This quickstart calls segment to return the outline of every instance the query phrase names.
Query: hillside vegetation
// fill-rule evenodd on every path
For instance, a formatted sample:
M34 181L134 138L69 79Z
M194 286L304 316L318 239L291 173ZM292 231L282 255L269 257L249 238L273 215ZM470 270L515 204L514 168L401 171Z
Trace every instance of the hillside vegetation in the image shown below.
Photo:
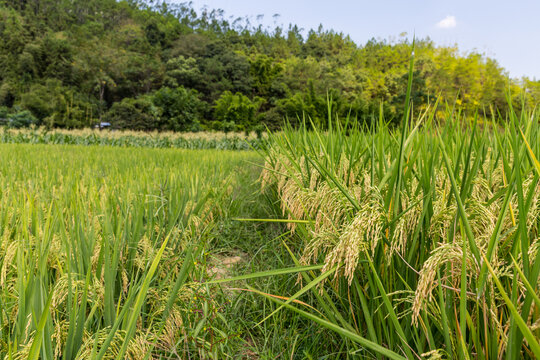
M400 119L407 83L407 66L411 45L406 35L392 41L373 39L364 44L356 44L346 35L321 27L306 34L297 26L264 28L241 18L230 22L220 10L196 12L189 3L174 4L105 0L2 0L0 7L0 119L14 128L33 124L50 127L76 128L93 126L101 121L110 122L113 127L133 130L192 131L211 129L226 131L281 127L287 117L292 124L305 114L320 123L327 115L327 99L332 98L332 112L343 117L349 113L365 121L383 114L388 121ZM439 47L429 39L416 40L416 61L412 96L418 112L437 97L460 104L463 110L499 111L505 116L505 92L509 87L517 98L513 100L533 107L540 100L540 83L529 79L509 80L506 72L495 60L474 52L463 54L454 47Z

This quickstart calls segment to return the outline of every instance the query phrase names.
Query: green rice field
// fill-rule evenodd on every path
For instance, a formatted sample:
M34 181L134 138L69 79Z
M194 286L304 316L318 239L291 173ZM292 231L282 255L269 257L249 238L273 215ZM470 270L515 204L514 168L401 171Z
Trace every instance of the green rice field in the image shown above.
M540 118L533 112L512 110L509 119L476 115L466 116L449 108L436 112L428 108L412 118L408 110L399 128L389 126L382 118L368 126L330 119L324 130L306 126L269 135L258 151L160 149L148 147L90 146L43 144L1 144L0 153L0 355L5 359L528 359L540 358L540 236Z
M224 334L210 335L208 328L214 323L224 324L220 331L227 330L226 320L215 317L223 304L216 303L217 290L205 284L207 254L215 248L213 233L220 218L235 215L241 183L252 177L253 168L246 161L258 161L253 153L200 150L128 149L113 147L90 147L51 145L0 145L0 265L0 355L7 359L67 358L82 359L142 359L149 353L168 354L172 352L213 354L219 350L210 350L212 339Z

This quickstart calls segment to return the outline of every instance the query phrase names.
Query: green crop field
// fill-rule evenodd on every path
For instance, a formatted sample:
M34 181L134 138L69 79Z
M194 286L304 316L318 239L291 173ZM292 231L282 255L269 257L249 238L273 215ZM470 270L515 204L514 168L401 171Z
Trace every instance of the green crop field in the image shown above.
M457 1L329 1L0 0L0 360L405 360L540 360L540 64L540 48L529 41L540 36L540 0L469 2L464 7Z
M220 217L228 217L240 208L237 203L253 180L253 167L247 161L258 161L253 153L244 152L148 149L132 149L51 145L5 145L0 145L0 357L8 359L31 359L74 358L79 359L116 358L142 359L147 353L166 354L173 352L216 352L209 349L211 338L208 329L214 323L224 321L212 317L219 312L218 293L206 284L205 263L208 254L215 246L212 236Z
M438 108L442 121L428 108L412 119L406 114L400 127L391 127L381 118L369 127L330 118L325 130L308 126L267 135L259 151L160 149L142 135L142 144L134 147L106 142L102 145L0 144L0 356L5 359L403 359L531 359L540 357L540 256L540 119L534 112L511 110L508 120L476 115L468 117L450 108Z

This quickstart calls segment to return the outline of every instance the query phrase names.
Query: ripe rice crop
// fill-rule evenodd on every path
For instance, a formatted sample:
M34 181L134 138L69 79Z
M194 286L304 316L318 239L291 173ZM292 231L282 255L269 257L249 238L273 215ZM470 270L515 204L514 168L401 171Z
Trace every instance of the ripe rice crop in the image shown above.
M381 120L369 129L349 124L345 127L330 119L328 130L289 130L271 136L264 152L266 161L261 179L264 188L278 194L280 210L288 219L288 226L300 243L294 246L302 251L290 253L297 265L321 265L321 273L304 273L298 278L303 287L284 301L265 295L270 300L339 334L347 353L369 358L414 359L460 358L511 359L540 357L540 257L538 253L540 246L540 120L536 113L511 111L511 119L484 119L480 128L478 115L467 117L448 108L444 123L434 123L435 111L428 109L416 119L410 119L408 108L401 128L392 130ZM311 308L292 302L304 298L306 293L312 294Z

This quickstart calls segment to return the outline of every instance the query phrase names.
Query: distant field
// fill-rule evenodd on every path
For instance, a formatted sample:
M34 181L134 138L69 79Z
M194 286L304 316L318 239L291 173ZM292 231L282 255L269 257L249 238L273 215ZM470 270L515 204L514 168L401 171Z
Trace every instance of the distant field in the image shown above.
M0 132L0 143L58 144L85 145L99 145L129 147L170 148L193 149L247 150L259 148L261 141L266 135L253 133L247 134L241 133L202 132L190 133L164 132L148 132L97 130L90 129L78 130L65 130L59 129L47 130L43 128L35 129L23 129L19 130L3 128Z

